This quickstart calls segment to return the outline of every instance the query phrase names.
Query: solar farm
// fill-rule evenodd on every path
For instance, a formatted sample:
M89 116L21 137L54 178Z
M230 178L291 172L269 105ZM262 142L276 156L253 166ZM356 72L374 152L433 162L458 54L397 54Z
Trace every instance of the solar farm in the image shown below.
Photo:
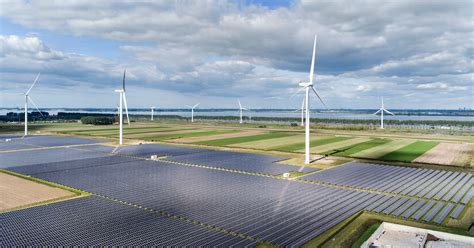
M286 133L277 135L249 130L244 142L231 143L240 136L228 136L239 131L229 130L212 132L208 130L187 132L163 131L166 127L142 127L142 130L128 130L129 136L140 135L175 137L169 142L151 143L135 143L117 147L113 140L113 130L100 130L96 133L79 130L71 131L82 136L37 135L24 137L12 135L0 135L0 167L3 173L75 192L75 197L42 202L36 205L21 206L1 212L0 246L160 246L251 247L266 245L297 247L311 246L316 239L327 234L349 219L362 214L437 227L456 231L461 222L472 221L472 205L474 194L474 176L470 170L417 167L345 160L328 167L306 166L291 162L291 153L264 155L237 149L217 149L196 143L220 141L219 147L247 143L256 148L263 146L267 137L281 141L294 135ZM275 141L271 144L288 147L297 143ZM313 147L328 145L324 138L313 141L319 143ZM331 138L340 143L354 138ZM286 177L286 172L297 176ZM218 139L205 139L207 135Z

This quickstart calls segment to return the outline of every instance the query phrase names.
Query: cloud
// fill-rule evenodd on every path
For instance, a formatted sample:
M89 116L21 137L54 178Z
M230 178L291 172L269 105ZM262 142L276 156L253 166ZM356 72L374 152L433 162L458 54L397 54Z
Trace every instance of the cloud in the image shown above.
M452 106L452 99L465 98L472 90L473 39L472 1L437 2L420 0L415 4L409 0L392 1L382 4L375 0L357 2L347 1L296 1L287 7L269 8L263 6L239 4L233 1L174 1L170 2L140 1L98 1L94 2L62 1L1 1L0 15L9 21L33 29L39 35L28 37L3 35L0 48L2 80L12 82L29 80L15 77L24 72L45 71L53 85L69 87L81 83L112 88L124 67L129 71L130 84L148 88L155 88L187 94L193 93L206 97L239 97L281 99L295 91L298 80L307 80L314 32L318 32L318 45L316 71L318 87L333 105L364 106L381 94L380 84L392 90L388 94L401 97L416 92L418 99L428 99L424 92L426 85L442 82L446 84L450 93L442 92L443 88L432 88L431 96L448 97L446 106ZM120 50L128 60L103 59L92 54L68 53L51 48L40 39L42 30L69 36L83 36L120 41ZM401 106L410 106L410 101L400 101ZM422 105L429 107L431 99ZM472 104L471 100L463 103Z
M442 89L450 91L452 91L466 90L469 88L465 86L450 86L449 84L441 82L434 82L436 83L431 83L421 84L417 85L417 88L422 89Z

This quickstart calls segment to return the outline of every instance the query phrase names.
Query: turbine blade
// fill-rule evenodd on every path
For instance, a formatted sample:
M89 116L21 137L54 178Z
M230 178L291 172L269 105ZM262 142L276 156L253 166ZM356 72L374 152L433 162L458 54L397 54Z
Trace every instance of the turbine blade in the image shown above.
M311 64L310 75L310 84L314 83L313 82L314 70L315 63L316 49L317 39L317 35L315 35L314 43L313 48L312 60Z
M26 95L30 94L29 93L35 85L36 84L38 79L39 79L40 73L38 73L33 83L25 94Z
M198 103L192 107L195 108L199 106L200 104L201 103Z
M375 115L379 114L378 113L382 111L382 109L380 109L373 114Z
M39 109L35 103L32 99L31 97L27 96L27 98L33 105L43 118L44 118L44 116Z
M124 92L125 90L125 83L126 69L124 69L123 79L123 83L122 88Z
M301 87L301 88L297 90L294 94L291 95L290 99L291 99L295 96L300 93L304 90L305 90L306 87Z
M238 100L239 107L241 110L242 106L239 98Z
M385 109L383 109L385 112L389 114L394 116L395 115L391 112Z
M329 109L325 103L314 88L314 87L311 86L311 88L316 95L319 99L323 105L328 111Z
M193 107L189 105L184 105L189 108L193 108Z
M242 108L242 110L250 111L250 110L246 108Z
M127 104L125 92L123 92L123 97L124 105L126 113L128 125L130 125L130 122L128 110L128 106Z

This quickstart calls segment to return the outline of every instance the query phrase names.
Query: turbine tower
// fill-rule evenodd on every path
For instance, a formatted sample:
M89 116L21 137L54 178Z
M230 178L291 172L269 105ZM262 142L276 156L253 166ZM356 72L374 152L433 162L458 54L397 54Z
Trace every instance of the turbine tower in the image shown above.
M378 111L373 114L376 115L377 115L379 112L381 117L380 124L380 128L383 129L384 129L384 112L385 112L391 115L395 115L394 114L384 108L384 101L382 96L381 107Z
M154 111L155 107L151 107L151 121L155 120L154 119Z
M185 105L189 108L191 108L191 122L194 122L194 109L198 107L200 104L201 103L198 103L193 106Z
M122 89L115 90L115 92L119 93L120 97L119 102L119 144L122 145L123 143L123 105L124 105L127 117L127 121L129 126L130 124L127 103L126 99L125 80L126 70L124 70L123 78Z
M240 100L239 98L238 101L240 114L240 118L239 123L242 124L243 122L243 112L244 110L249 111L250 111L249 109L242 107Z
M306 120L305 127L305 164L310 164L310 132L309 127L310 129L310 111L309 100L310 90L312 90L319 99L326 109L326 105L315 89L313 85L313 81L315 61L316 49L317 39L317 35L315 35L313 49L312 59L309 77L309 82L298 83L302 88L299 90L305 90L305 98L304 102L305 106L305 122Z
M41 73L38 73L33 83L30 87L24 94L25 98L24 113L24 136L27 136L28 134L28 102L31 102L41 115L42 117L43 115L36 105L32 99L29 95L30 92L37 82L39 78L40 74Z

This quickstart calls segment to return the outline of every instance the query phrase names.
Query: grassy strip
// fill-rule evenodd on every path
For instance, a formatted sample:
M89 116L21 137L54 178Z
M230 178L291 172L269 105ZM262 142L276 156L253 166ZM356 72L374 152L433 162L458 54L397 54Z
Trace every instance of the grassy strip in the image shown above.
M368 240L373 233L378 229L381 224L382 223L374 223L376 224L372 224L352 245L352 248L357 248L361 247L364 242Z
M350 137L332 136L322 139L314 140L310 141L310 147L318 146L328 144L345 140L350 139ZM303 149L305 148L305 143L303 142L304 143L299 143L288 145L271 148L270 150L282 151L286 152L290 152Z
M118 129L117 127L111 128L96 128L94 127L91 129L76 130L60 131L60 133L71 134L98 134L102 132L106 132L117 131ZM159 129L167 127L165 126L155 126L151 127L128 127L130 128L124 127L124 132L130 131L132 130L136 131L143 130L143 131L153 129Z
M268 133L256 135L238 137L219 139L215 140L201 141L193 143L193 144L197 144L215 146L223 146L235 144L239 143L255 141L259 140L277 138L284 137L292 135L294 135L293 133L281 132L272 132Z
M412 161L437 145L440 142L428 141L416 141L416 142L389 153L385 155L378 158L379 160L398 161L406 162L410 162Z
M384 139L380 139L376 138L368 141L353 145L333 150L322 153L326 155L345 156L349 156L351 155L362 151L368 149L381 145L385 144L391 141L392 140Z
M175 134L161 135L143 138L144 140L149 141L158 141L176 139L181 138L198 137L203 136L207 136L221 134L231 133L238 132L235 130L211 130L213 131L197 132L185 133Z

